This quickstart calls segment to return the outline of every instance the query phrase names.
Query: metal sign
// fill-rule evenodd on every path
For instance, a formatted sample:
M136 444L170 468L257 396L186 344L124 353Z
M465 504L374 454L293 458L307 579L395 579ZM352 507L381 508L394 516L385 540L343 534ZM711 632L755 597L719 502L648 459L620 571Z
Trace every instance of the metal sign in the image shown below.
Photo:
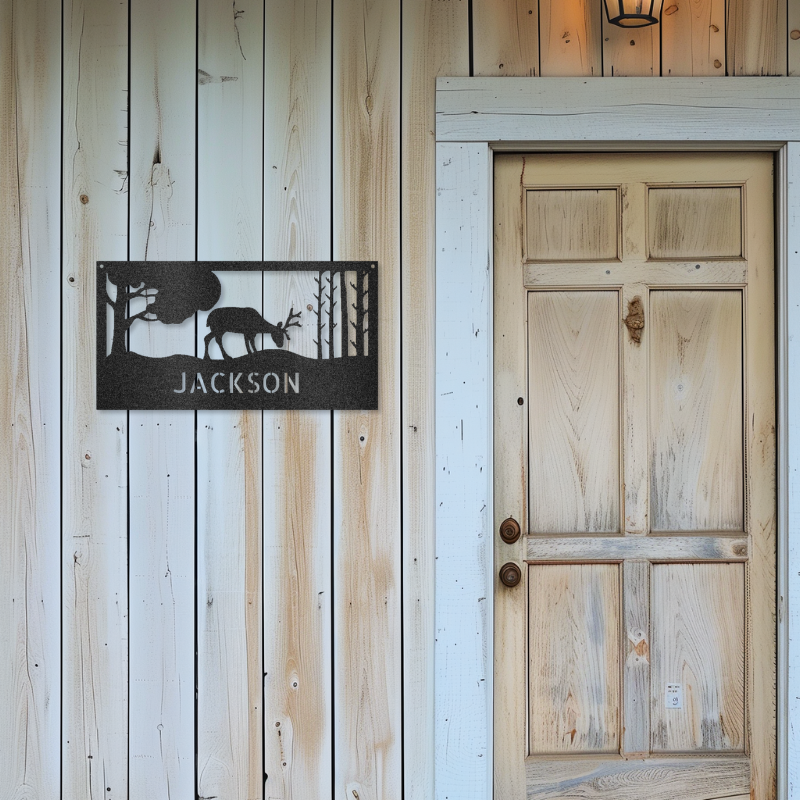
M97 263L97 408L141 410L302 409L373 410L378 408L378 264L369 262L102 262Z

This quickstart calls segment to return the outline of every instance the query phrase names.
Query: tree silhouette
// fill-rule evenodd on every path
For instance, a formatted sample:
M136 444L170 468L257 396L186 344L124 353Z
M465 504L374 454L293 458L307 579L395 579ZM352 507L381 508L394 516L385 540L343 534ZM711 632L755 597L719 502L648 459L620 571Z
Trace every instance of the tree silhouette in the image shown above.
M190 263L164 266L146 264L109 266L106 272L108 279L116 288L116 298L112 299L106 291L106 300L113 310L114 321L111 354L118 355L127 353L126 334L136 319L148 322L160 321L165 324L179 324L200 310L210 310L221 296L221 283L210 268ZM142 296L147 304L144 310L128 316L129 302Z

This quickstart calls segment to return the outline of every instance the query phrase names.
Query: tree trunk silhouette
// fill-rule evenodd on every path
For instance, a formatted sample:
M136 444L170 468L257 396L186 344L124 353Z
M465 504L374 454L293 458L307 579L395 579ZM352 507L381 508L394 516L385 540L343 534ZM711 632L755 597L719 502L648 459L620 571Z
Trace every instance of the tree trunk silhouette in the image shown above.
M355 350L357 356L365 356L365 350L364 324L365 318L365 301L367 290L365 283L366 275L360 269L357 273L357 284L350 284L356 291L356 303L352 306L355 312L355 320L352 324L354 329L354 336L353 343Z
M127 296L127 291L123 291L123 287L117 288L117 301L112 304L113 314L113 334L112 339L111 354L118 355L123 355L127 353L126 336L128 328L126 316Z
M347 273L343 270L339 273L341 312L342 316L340 324L341 324L340 336L341 344L341 354L343 358L349 357L349 338L350 334L349 307L347 285Z

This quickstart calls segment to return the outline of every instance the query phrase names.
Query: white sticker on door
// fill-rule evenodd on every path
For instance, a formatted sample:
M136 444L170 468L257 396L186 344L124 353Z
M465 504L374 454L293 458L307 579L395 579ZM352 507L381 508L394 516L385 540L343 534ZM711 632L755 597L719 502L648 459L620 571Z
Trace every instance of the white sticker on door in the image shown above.
M668 709L681 709L683 704L683 691L682 684L666 684L665 693L665 707Z

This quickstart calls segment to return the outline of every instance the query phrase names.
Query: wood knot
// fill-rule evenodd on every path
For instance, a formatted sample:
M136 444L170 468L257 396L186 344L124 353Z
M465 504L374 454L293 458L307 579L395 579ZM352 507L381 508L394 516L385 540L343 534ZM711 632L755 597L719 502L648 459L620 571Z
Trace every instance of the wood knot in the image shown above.
M669 16L677 12L679 9L677 5L672 5L665 9L664 14L668 16Z
M624 323L628 329L631 341L637 344L641 343L642 332L645 326L644 313L644 309L641 297L637 295L633 299L628 302L628 315L624 318Z
M81 194L79 199L81 203L85 205L89 203L89 198L87 194Z
M800 30L795 29L791 31L790 36L792 40L796 40L800 39Z

